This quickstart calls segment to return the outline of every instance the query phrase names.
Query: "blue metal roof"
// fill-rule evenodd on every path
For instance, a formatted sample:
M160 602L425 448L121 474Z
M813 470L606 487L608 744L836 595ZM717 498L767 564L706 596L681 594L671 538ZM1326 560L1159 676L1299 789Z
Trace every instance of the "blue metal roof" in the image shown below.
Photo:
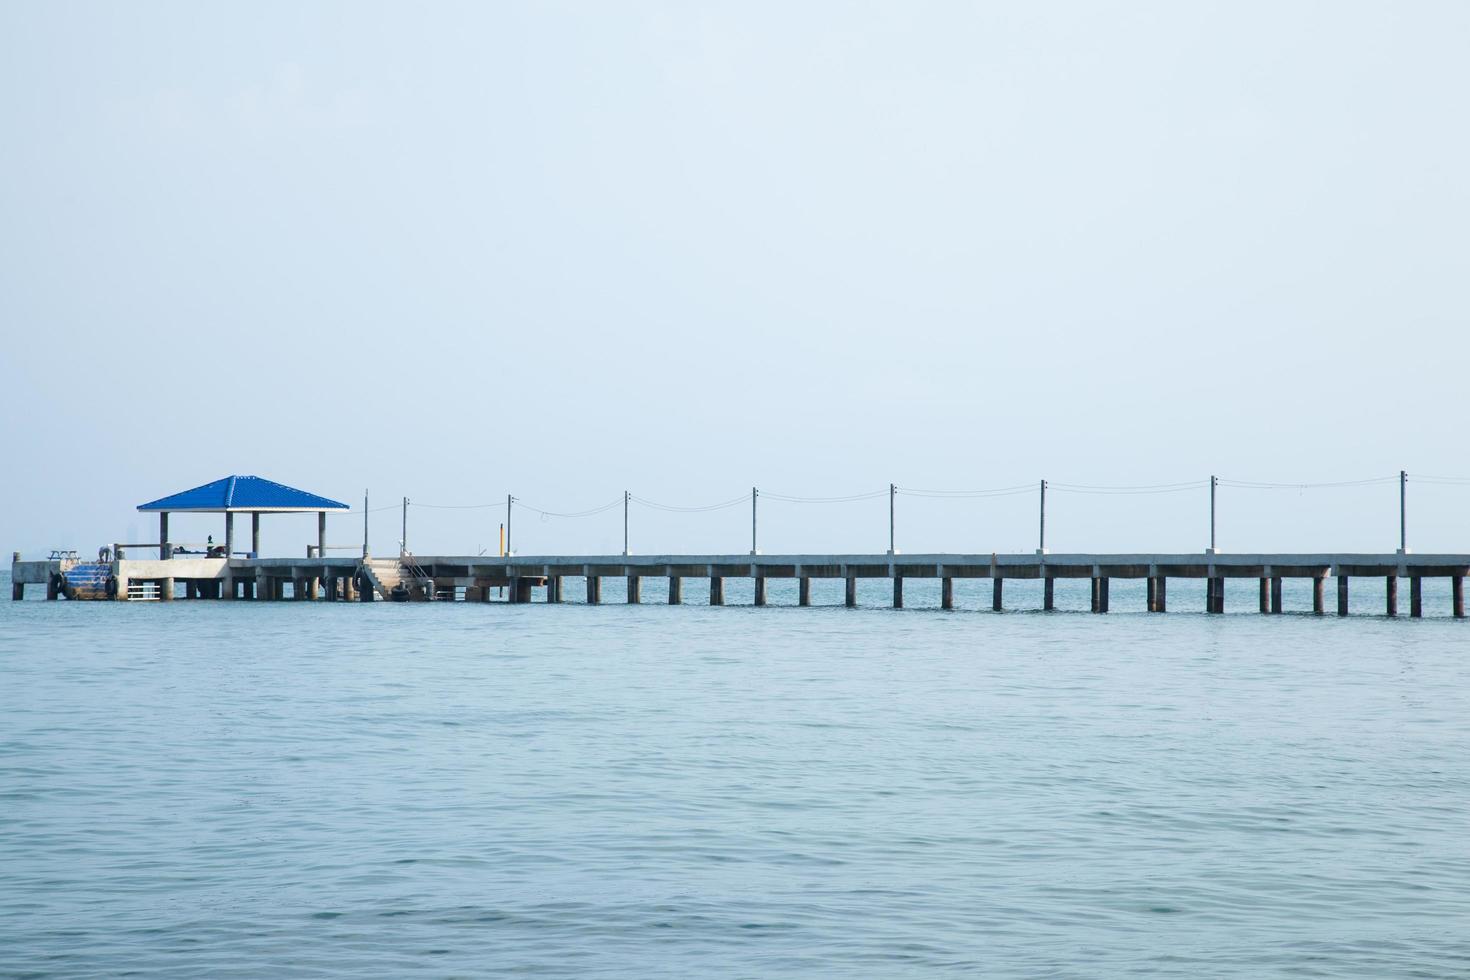
M137 511L206 512L251 511L328 511L349 509L347 504L251 475L237 475L223 478L201 486L139 505Z

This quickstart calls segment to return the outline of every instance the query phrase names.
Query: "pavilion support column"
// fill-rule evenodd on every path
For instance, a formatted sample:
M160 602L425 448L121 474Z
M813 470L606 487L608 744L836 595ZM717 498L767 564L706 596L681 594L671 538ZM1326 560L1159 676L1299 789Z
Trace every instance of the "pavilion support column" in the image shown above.
M799 580L799 593L798 602L799 606L807 607L811 605L811 576L801 576Z
M251 530L252 536L251 553L251 557L256 558L260 557L260 512L251 512Z
M709 580L709 604L712 606L724 606L724 577L712 575Z
M855 576L847 576L845 579L844 603L847 608L855 608L857 605L857 581Z
M601 601L601 577L596 575L588 574L585 576L586 586L586 603L589 605L598 605Z
M1349 616L1349 576L1340 572L1337 575L1337 614L1341 617Z
M900 609L904 607L903 584L903 577L896 575L893 578L893 608Z
M1410 576L1410 618L1422 618L1422 578L1418 576Z
M230 565L234 551L234 512L226 512L225 519L225 558L226 562L223 589L224 598L231 600L236 598L235 580Z
M677 605L682 604L682 577L671 575L668 579L668 604L673 605Z
M326 540L327 513L323 511L319 511L317 524L318 532L318 544L317 553L319 558L325 560L327 547Z
M1054 610L1054 587L1055 579L1051 576L1046 576L1043 581L1043 610L1048 611Z
M169 543L169 515L167 511L159 511L159 556L162 561L171 558L172 549Z
M626 602L629 604L639 604L641 601L641 578L637 575L626 575Z
M999 612L1003 610L1003 585L1004 579L998 576L993 579L992 611Z
M941 581L941 608L945 610L954 610L954 602L953 577L949 576L944 576Z
M1452 614L1454 618L1465 618L1464 576L1460 574L1451 576L1452 606Z
M758 607L762 607L767 605L767 579L763 576L756 576L754 579L754 605Z
M1389 617L1396 617L1398 606L1398 579L1397 575L1386 576L1386 615Z
M1272 576L1270 583L1270 613L1275 614L1281 614L1283 606L1283 589L1282 585L1283 581L1281 576Z

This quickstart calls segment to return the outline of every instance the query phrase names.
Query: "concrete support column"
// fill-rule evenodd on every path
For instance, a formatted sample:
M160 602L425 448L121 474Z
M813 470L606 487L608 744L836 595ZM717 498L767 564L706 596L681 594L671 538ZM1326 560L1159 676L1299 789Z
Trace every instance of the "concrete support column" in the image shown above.
M1349 616L1349 576L1338 573L1337 578L1337 614L1342 617Z
M1325 575L1317 575L1313 577L1313 615L1325 615L1325 603L1324 599L1325 587Z
M1156 590L1156 612L1163 613L1167 611L1167 580L1166 576L1161 575L1157 577Z
M520 602L520 577L510 577L507 593L507 601L511 604L516 604ZM430 587L429 593L429 597L432 598L432 587Z
M945 610L952 610L954 606L953 583L953 578L949 576L944 576L941 581L941 608Z
M628 575L626 578L626 602L629 604L639 604L641 601L641 577L637 575Z
M559 604L563 601L562 598L563 576L559 575L551 575L547 577L546 594L546 601L551 604Z
M799 595L798 602L799 606L806 607L811 605L811 576L803 576L799 578Z
M1055 579L1050 576L1044 577L1043 594L1043 610L1050 611L1054 609L1054 585Z
M1100 577L1094 575L1091 580L1090 611L1095 614L1101 612L1100 605Z
M847 608L854 608L857 606L857 579L851 575L845 578L845 592L844 603Z
M117 590L116 601L128 601L129 597L130 581L128 578L122 575L117 575ZM48 598L57 598L52 590L48 588Z
M59 595L59 589L54 575L48 575L46 585L46 599L49 601L57 600Z
M260 512L251 512L251 551L253 557L260 557Z
M175 589L175 580L171 577L167 577L160 580L159 584L161 601L173 601Z
M754 606L762 607L767 604L767 584L765 576L757 576L754 580Z
M1109 594L1110 588L1110 579L1102 576L1099 580L1099 612L1105 614L1109 612L1110 604Z
M358 600L362 602L373 602L375 599L375 590L370 581L364 580L361 588L358 589Z
M311 601L318 601L321 596L321 584L325 577L325 569L323 569L317 574L313 575L308 578L308 599Z
M338 594L338 580L335 574L329 572L323 576L322 581L325 601L331 602L336 601Z
M1260 577L1259 582L1259 612L1263 614L1269 614L1271 610L1270 607L1270 579L1266 577Z
M1283 581L1281 576L1273 576L1270 581L1270 613L1275 614L1281 614L1283 605L1283 590L1282 585Z
M518 577L512 580L512 591L513 601L520 605L532 602L534 583L529 577ZM453 595L453 588L451 584L450 589L451 602Z
M1157 595L1156 590L1157 584L1157 580L1155 576L1150 575L1146 581L1146 611L1150 613L1156 612Z
M270 591L270 582L263 571L257 570L250 586L253 590L250 598L259 601L269 600L274 598Z
M993 578L993 585L992 610L998 612L1003 610L1003 585L1004 579L1000 577Z
M903 578L900 576L894 576L893 580L893 608L898 609L902 609L904 604L903 589Z
M294 579L293 584L293 599L299 601L307 601L311 598L312 584L315 580L310 576L302 576Z
M1455 575L1451 577L1452 595L1452 614L1454 618L1465 618L1464 575Z
M1410 576L1410 618L1422 618L1422 578L1418 576Z
M586 603L589 605L598 605L601 601L601 580L600 576L592 575L586 575Z
M712 606L720 606L724 605L724 581L723 577L717 576L711 576L709 582L709 604Z
M682 603L682 577L678 576L670 576L668 580L668 604L673 605L678 605Z
M1394 575L1386 577L1386 615L1389 617L1396 617L1398 604L1398 577Z

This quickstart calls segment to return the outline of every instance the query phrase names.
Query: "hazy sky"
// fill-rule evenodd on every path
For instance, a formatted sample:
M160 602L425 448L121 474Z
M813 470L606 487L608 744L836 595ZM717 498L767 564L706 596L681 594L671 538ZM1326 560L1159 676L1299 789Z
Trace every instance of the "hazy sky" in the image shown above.
M232 473L254 473L354 502L472 504L515 494L540 509L578 512L632 493L674 505L714 504L748 491L829 497L885 488L992 488L1034 482L1152 485L1208 478L1313 483L1410 473L1466 478L1470 226L1470 3L972 3L67 4L10 1L0 7L0 389L4 395L0 545L27 552L157 536L135 504ZM1220 492L1224 549L1393 549L1397 544L1397 485ZM1202 549L1207 543L1208 493L1050 496L1052 550ZM908 552L1033 550L1035 495L985 499L899 498L898 546ZM887 499L835 505L761 504L761 549L873 551L887 547ZM745 551L749 508L675 515L634 505L633 550ZM1470 485L1411 484L1410 547L1470 551ZM621 509L580 520L515 515L515 546L521 554L620 550ZM493 549L502 510L412 510L409 545L422 554ZM312 518L267 521L267 551L298 554L314 536ZM374 551L396 550L398 513L373 514ZM175 519L173 538L201 541L221 520ZM360 540L360 518L333 518L333 543Z

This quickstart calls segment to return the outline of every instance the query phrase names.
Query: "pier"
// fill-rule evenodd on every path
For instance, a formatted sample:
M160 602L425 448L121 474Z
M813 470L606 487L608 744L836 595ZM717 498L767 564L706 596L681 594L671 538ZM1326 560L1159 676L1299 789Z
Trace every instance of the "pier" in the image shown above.
M509 550L510 515L515 498L508 495L499 556L415 556L406 549L409 499L403 498L403 533L397 558L372 557L368 544L365 497L362 545L328 545L326 515L348 511L346 504L254 476L230 476L137 507L158 515L158 542L118 543L100 549L96 561L57 551L41 561L12 555L12 600L23 600L30 585L43 589L47 599L278 601L505 601L515 604L565 601L567 579L581 579L585 604L601 604L604 579L622 579L626 603L641 603L644 579L666 579L669 604L683 603L685 580L707 580L709 605L724 605L726 579L750 579L754 606L766 606L770 580L795 580L799 606L811 606L814 580L841 580L845 607L857 607L859 580L889 580L893 608L903 608L907 580L938 580L941 610L955 609L955 581L989 580L992 611L1006 610L1005 583L1010 580L1041 582L1041 610L1053 610L1057 579L1089 579L1091 612L1109 613L1112 580L1146 580L1144 609L1151 614L1169 611L1169 580L1201 581L1204 613L1225 613L1227 579L1257 581L1259 613L1281 614L1284 580L1310 582L1313 614L1326 615L1329 579L1334 585L1336 615L1348 616L1352 579L1379 579L1385 583L1384 615L1399 616L1399 581L1409 582L1408 616L1423 617L1423 580L1449 579L1451 617L1465 619L1464 580L1470 572L1470 554L1413 554L1406 545L1406 473L1398 474L1400 547L1395 553L1221 553L1216 546L1216 477L1208 480L1210 547L1202 553L1050 554L1045 546L1047 480L1039 483L1039 546L1033 554L899 554L894 533L896 486L888 486L890 550L883 554L761 554L757 546L757 489L751 489L751 549L749 554L632 556L628 548L628 507L633 495L575 517L623 506L624 552L620 555L518 556ZM260 517L276 513L316 513L317 542L306 545L304 558L260 556ZM222 514L225 540L191 549L169 540L169 513ZM250 550L237 551L234 520L242 512L251 516ZM136 557L139 551L156 551L157 557ZM333 558L331 550L360 552Z
M1384 615L1399 616L1399 580L1409 580L1408 616L1423 616L1422 583L1427 578L1450 579L1451 617L1465 618L1464 579L1470 572L1470 554L972 554L476 556L407 556L400 558L322 557L314 553L303 558L113 557L106 565L111 584L102 586L109 599L202 599L258 601L491 600L502 594L508 603L563 602L566 580L583 580L585 603L600 604L604 579L623 579L627 603L641 602L643 579L667 579L669 604L681 604L686 579L708 579L710 605L723 605L727 579L751 579L755 606L766 605L769 580L796 580L799 606L810 606L814 579L843 581L845 606L857 607L858 580L890 580L893 608L903 608L906 580L939 580L942 609L953 609L956 580L990 580L992 610L1004 611L1007 580L1040 580L1043 610L1053 608L1054 582L1059 579L1090 579L1092 612L1110 612L1110 584L1113 580L1147 580L1145 611L1168 612L1170 579L1203 583L1201 612L1225 613L1225 580L1257 580L1257 612L1280 614L1284 579L1310 581L1313 614L1328 614L1328 592L1335 594L1335 614L1346 617L1352 579L1378 579L1387 583ZM48 600L64 596L68 572L88 563L68 556L24 561L17 552L12 561L12 599L24 599L28 585L43 589Z

